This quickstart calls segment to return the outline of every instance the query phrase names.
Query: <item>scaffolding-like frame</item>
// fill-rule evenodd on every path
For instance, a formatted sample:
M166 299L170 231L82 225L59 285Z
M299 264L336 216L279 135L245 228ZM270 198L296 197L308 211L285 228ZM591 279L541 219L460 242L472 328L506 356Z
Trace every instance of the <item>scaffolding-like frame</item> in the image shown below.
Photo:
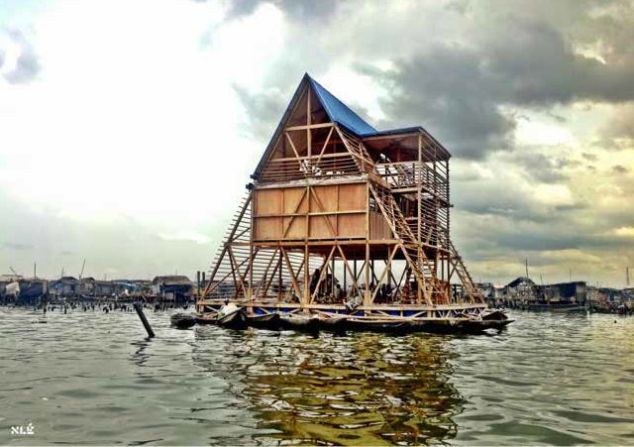
M197 304L199 313L213 315L224 301L235 301L252 312L302 312L326 314L349 312L367 318L391 317L440 318L480 315L487 306L450 238L450 211L449 152L421 127L360 135L332 117L310 78L305 76L260 163L219 250L208 283Z

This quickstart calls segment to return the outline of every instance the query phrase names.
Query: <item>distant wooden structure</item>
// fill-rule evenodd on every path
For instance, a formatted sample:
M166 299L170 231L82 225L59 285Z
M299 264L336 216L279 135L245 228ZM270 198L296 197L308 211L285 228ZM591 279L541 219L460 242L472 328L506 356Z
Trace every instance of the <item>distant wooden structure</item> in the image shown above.
M422 127L377 131L309 76L305 74L252 177L245 200L241 204L217 254L208 283L197 304L199 313L212 315L225 300L234 301L254 312L346 313L368 318L403 317L445 319L480 315L486 308L482 294L474 284L450 237L450 211L449 152Z

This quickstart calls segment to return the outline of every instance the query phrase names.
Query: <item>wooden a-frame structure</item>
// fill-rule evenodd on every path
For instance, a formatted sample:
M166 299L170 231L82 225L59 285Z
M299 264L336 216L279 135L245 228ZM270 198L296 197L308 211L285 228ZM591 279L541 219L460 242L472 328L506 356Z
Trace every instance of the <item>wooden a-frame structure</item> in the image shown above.
M206 287L197 304L199 313L214 313L225 300L235 301L254 312L352 312L360 316L411 316L427 318L450 318L457 315L479 315L487 307L450 238L450 213L449 152L422 127L377 131L307 74L303 78L253 175L253 179L218 252Z

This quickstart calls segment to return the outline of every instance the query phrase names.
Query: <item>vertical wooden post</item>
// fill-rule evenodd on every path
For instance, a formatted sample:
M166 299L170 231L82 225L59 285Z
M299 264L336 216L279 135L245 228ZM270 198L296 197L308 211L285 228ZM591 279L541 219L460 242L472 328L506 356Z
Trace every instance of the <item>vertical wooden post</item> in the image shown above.
M419 173L417 183L417 260L416 262L419 267L423 264L421 263L422 255L422 246L421 242L422 238L421 232L422 218L422 198L421 194L422 186L422 164L423 160L422 155L422 137L419 133L418 138L418 165L415 172ZM424 285L419 281L417 281L417 302L418 304L422 303L422 289ZM422 278L424 282L427 278Z
M370 277L370 261L369 263L370 255L370 244L366 240L365 249L365 282L366 288L365 286L364 301L364 306L369 306L371 303Z
M310 279L309 256L309 247L306 243L304 253L304 288L303 293L302 306L301 306L304 310L304 312L308 312L308 308L306 307L310 302L310 289L309 285Z
M279 260L278 281L278 288L277 301L280 302L282 298L283 294L282 289L283 285L282 266L283 258L282 260L283 255L281 246L280 244L279 256L280 256Z
M304 312L308 312L308 307L304 307L310 303L310 286L309 288L310 276L309 251L310 230L311 210L311 186L307 183L307 189L306 193L307 199L307 206L305 228L304 251L304 288L302 302L302 307Z
M358 281L357 261L356 257L353 261L353 277L354 275L353 281L356 282Z
M344 265L343 266L343 288L344 296L348 297L347 296L347 263L346 259L343 259L342 261Z
M334 303L334 298L336 297L335 292L335 286L336 282L335 275L335 256L333 253L331 263L331 290L333 301ZM334 253L334 249L333 247L333 251Z
M148 338L153 338L155 335L148 321L145 316L140 304L138 303L134 303L133 307L134 305L135 310L148 334Z
M419 133L418 140L418 163L416 171L415 169L415 174L417 178L417 238L419 245L421 241L421 220L422 216L421 209L421 205L422 196L421 198L422 181L422 170L423 172L422 163L422 137Z
M249 271L248 284L248 300L253 301L254 299L254 290L253 281L254 277L253 273L254 269L254 259L255 255L254 248L254 226L250 224L249 233L249 258L248 267ZM250 212L251 216L255 216L255 210L253 200L250 200ZM255 192L251 191L250 193L252 197ZM252 311L252 307L248 310Z
M385 268L387 272L387 289L391 291L392 289L392 277L391 264L393 256L389 256Z

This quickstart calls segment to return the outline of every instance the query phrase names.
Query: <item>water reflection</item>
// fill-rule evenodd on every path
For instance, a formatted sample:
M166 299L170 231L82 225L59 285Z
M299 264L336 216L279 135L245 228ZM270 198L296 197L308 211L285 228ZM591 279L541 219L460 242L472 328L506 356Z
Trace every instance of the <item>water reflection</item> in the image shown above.
M267 443L274 440L281 444L314 443L367 445L386 444L436 444L455 437L457 429L452 417L461 411L463 399L449 380L452 370L447 337L416 335L405 337L389 337L384 335L358 334L342 337L322 335L317 338L294 333L236 332L218 332L218 328L199 328L196 333L198 347L214 345L223 350L223 356L214 355L212 364L209 349L194 351L194 361L201 369L221 375L230 383L231 391L244 399L258 422L258 429L264 429L264 434L255 435L255 439Z
M39 445L57 443L201 445L306 444L418 444L444 443L472 445L572 445L595 443L602 445L633 445L634 436L634 318L518 313L508 332L492 337L463 337L414 335L402 338L358 333L344 337L325 335L315 338L289 332L246 331L237 332L215 327L199 327L184 332L169 327L168 315L155 315L152 322L158 337L148 341L135 313L47 313L47 324L36 324L42 317L39 313L0 308L0 409L9 409L0 418L0 445ZM10 437L9 425L32 423L36 426L34 437Z
M134 346L134 352L130 356L130 361L140 367L144 367L150 357L150 353L146 352L151 341L147 339L144 340L131 342L130 345Z

